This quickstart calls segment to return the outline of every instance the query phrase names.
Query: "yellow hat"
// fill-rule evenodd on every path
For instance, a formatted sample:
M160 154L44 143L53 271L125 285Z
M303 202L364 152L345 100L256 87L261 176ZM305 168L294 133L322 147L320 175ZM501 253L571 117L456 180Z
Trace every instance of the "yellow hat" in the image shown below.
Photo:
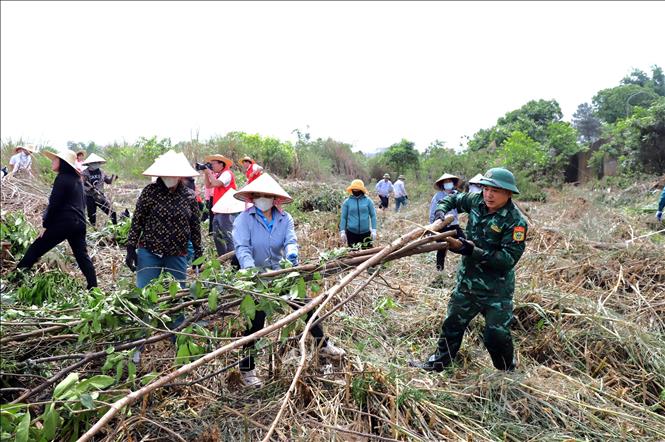
M347 189L346 189L348 193L352 193L353 190L359 190L363 192L364 194L368 194L369 193L365 187L363 181L359 179L354 179L351 183Z
M52 159L56 158L56 157L70 165L78 174L81 174L81 170L77 167L76 162L77 157L75 152L71 150L66 150L54 153L49 151L43 151L42 153L49 158Z
M235 193L234 197L241 201L245 201L248 197L251 201L251 194L256 193L271 195L281 200L282 203L287 204L293 202L293 198L285 191L273 177L266 173L263 173L262 175Z
M248 156L244 156L240 161L241 163L245 161L248 161L254 164L256 163L252 158Z
M210 155L205 157L205 162L209 162L214 160L217 161L224 162L227 167L231 167L233 164L233 160L224 156L225 155L217 154L213 154L215 155Z
M24 150L29 154L35 153L34 152L34 147L30 146L25 146L19 145L14 148L14 152L17 153L19 149L23 149Z

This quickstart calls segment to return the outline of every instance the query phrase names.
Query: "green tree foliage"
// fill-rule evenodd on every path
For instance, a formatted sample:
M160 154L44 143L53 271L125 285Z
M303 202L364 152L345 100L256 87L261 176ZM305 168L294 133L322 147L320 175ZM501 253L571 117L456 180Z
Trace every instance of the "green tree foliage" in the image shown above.
M609 140L594 156L594 161L597 165L606 153L617 159L623 172L665 173L665 97L661 97L652 104L648 109L642 108L636 108L633 114L628 118L620 120L608 128L607 133Z
M531 100L518 109L506 113L504 117L499 118L496 125L488 129L482 129L477 132L468 143L469 150L477 150L493 146L499 146L506 140L516 131L523 132L531 138L539 142L545 142L547 135L547 126L551 123L560 121L562 117L562 112L558 103L556 100Z
M419 154L415 147L414 143L403 138L401 141L390 146L387 151L383 154L386 163L391 169L397 173L405 173L406 171L413 170L417 171L419 168ZM381 176L372 176L378 180Z
M297 178L321 179L325 177L334 176L367 180L368 176L365 156L360 152L354 153L350 144L337 141L330 138L325 139L319 138L312 142L308 133L304 134L297 130L299 140L296 144L297 159L294 174Z
M652 73L651 78L643 71L639 69L635 69L621 80L621 85L629 85L631 84L636 85L650 89L660 96L665 96L665 74L663 73L663 69L656 65L651 66Z
M594 96L592 101L596 113L600 119L608 123L614 123L619 119L628 117L635 106L647 107L656 100L659 96L653 89L637 84L625 84L616 87L604 89L600 91Z
M579 134L578 138L580 143L587 144L593 143L595 141L600 137L602 126L600 119L596 116L592 106L588 103L583 103L578 106L576 111L573 115L572 124Z

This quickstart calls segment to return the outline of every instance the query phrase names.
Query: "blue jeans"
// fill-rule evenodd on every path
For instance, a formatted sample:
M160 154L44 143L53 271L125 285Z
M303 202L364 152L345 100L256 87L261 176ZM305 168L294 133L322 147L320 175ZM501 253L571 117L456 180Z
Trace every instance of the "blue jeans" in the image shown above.
M396 204L396 208L395 211L397 212L399 211L401 206L402 206L406 207L407 203L407 201L406 197L402 196L395 199Z
M180 285L184 288L186 278L187 262L187 256L166 256L160 257L144 248L137 248L137 280L136 284L138 288L143 288L160 275L162 271L166 271L173 275L176 280L180 281Z

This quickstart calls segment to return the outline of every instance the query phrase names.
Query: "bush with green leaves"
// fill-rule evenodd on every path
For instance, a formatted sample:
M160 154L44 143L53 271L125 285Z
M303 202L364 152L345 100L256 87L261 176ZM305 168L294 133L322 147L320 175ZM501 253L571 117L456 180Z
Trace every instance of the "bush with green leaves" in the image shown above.
M0 240L11 244L9 251L16 260L20 259L23 256L27 249L37 237L37 231L28 221L22 212L8 212L2 211L2 221L0 224Z

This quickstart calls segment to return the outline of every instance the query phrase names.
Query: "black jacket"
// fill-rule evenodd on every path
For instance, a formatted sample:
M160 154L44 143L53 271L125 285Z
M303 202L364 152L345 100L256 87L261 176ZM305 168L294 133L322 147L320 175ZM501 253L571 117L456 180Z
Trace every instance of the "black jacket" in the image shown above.
M80 177L72 168L67 165L63 166L61 161L61 170L56 177L49 199L49 204L43 216L43 227L48 228L55 225L79 222L85 224L85 218L84 211L85 205L83 185Z

